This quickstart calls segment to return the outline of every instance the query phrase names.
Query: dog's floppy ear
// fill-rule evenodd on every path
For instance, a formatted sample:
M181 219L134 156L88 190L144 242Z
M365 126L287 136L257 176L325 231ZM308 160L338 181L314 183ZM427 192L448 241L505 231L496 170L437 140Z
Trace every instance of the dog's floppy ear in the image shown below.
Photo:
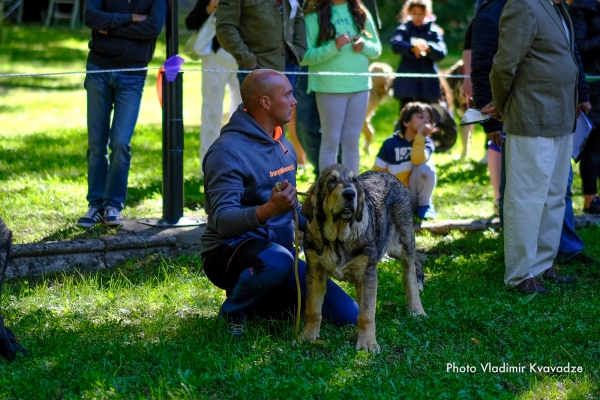
M355 219L357 222L361 222L363 218L363 213L365 197L363 186L360 182L361 181L357 181L356 185L357 193L358 191L357 202L357 206L355 214Z
M319 183L317 180L310 188L307 197L301 208L301 213L307 220L309 224L312 220L316 211L317 204L318 200L319 190Z

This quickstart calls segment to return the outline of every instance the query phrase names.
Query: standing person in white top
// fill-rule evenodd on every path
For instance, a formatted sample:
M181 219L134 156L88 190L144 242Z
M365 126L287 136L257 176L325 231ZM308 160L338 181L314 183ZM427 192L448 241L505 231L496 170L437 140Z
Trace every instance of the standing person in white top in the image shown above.
M201 163L211 145L218 137L222 126L223 106L226 86L228 87L230 100L229 118L241 102L239 84L236 72L203 72L201 89L202 97L200 145L199 154ZM215 36L212 41L209 54L202 57L202 70L225 70L236 71L238 67L234 57L223 49ZM220 0L199 0L186 19L186 27L190 30L199 30L202 26L217 9Z

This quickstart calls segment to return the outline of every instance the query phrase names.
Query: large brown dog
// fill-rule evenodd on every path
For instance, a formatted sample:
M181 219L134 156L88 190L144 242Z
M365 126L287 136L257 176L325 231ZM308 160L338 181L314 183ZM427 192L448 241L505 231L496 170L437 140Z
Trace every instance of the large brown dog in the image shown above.
M321 310L328 277L353 282L356 287L356 300L359 306L357 349L375 352L381 351L375 336L375 314L378 276L377 264L385 254L400 260L403 268L403 282L409 308L413 315L425 315L420 299L418 283L423 279L422 270L416 256L412 209L408 189L395 177L389 173L369 171L356 177L351 170L341 164L335 164L322 171L316 183L311 186L308 197L301 210L302 214L308 219L304 239L304 246L307 263L306 281L307 285L306 322L301 338L312 342L319 337L321 321Z

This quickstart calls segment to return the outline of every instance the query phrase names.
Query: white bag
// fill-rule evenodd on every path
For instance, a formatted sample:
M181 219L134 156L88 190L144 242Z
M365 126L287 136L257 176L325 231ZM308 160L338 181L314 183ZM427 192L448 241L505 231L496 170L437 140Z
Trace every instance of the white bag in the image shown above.
M216 34L216 12L213 12L200 28L189 38L184 47L183 52L193 60L198 60L203 56L209 55L212 50L212 41Z

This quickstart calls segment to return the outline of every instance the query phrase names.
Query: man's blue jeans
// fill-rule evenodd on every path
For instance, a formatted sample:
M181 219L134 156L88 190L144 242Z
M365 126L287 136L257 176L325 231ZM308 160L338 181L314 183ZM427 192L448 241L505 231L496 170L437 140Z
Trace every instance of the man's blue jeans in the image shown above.
M584 242L575 231L574 226L574 214L572 202L572 193L571 188L573 180L573 170L571 165L565 200L565 212L558 253L558 257L563 260L568 260L574 257L582 251L584 247Z
M120 211L126 198L128 178L131 157L130 144L139 113L140 105L146 76L127 73L109 72L101 73L87 74L84 84L87 94L87 110L88 144L87 156L88 168L88 189L87 200L90 206L101 209L111 206L116 208ZM101 69L88 63L87 70L99 70ZM107 154L110 147L110 156Z

